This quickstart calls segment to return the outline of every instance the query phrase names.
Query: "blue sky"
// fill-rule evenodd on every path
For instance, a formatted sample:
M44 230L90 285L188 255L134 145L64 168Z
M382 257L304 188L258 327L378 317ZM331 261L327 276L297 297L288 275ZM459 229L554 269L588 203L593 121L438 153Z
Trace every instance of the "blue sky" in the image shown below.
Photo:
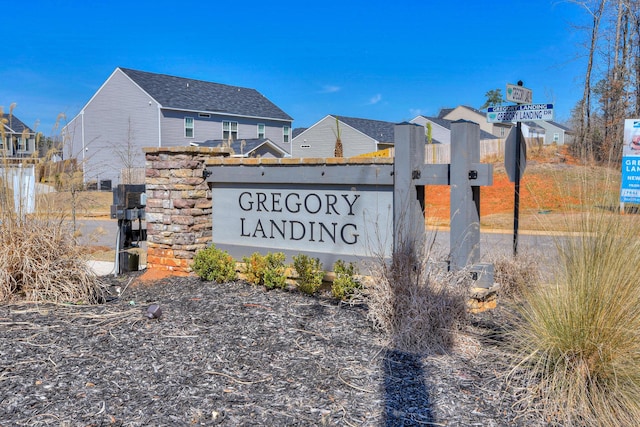
M533 103L555 103L556 121L566 121L579 98L586 63L580 47L585 35L571 26L588 20L583 9L574 4L556 0L443 1L439 0L299 1L192 2L97 0L88 1L34 0L4 2L0 9L2 15L3 53L0 63L0 104L8 111L9 104L16 103L15 115L29 125L50 136L57 114L64 113L70 121L118 66L256 89L294 118L293 127L308 127L328 114L400 122L421 114L433 117L442 108L466 105L480 108L488 90L499 88L505 93L505 85L522 80L533 92Z

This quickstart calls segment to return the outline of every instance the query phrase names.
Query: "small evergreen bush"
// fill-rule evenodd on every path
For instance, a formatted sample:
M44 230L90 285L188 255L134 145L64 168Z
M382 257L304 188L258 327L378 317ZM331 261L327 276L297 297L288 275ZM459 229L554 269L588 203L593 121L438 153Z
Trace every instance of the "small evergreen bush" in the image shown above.
M223 283L237 279L236 278L235 260L225 251L218 249L213 245L205 249L198 251L195 256L192 268L195 273L204 280L210 281L214 281L218 283Z
M297 280L298 289L303 292L309 294L313 294L318 291L322 284L322 280L324 276L324 272L322 269L322 264L318 258L312 258L303 254L301 254L293 257L293 265L298 277Z
M247 282L257 285L264 285L267 289L282 288L286 287L286 267L285 262L286 256L282 253L268 253L266 256L256 252L249 257L242 257L245 264L245 274Z
M268 253L266 256L266 269L264 273L264 286L268 289L278 288L282 289L286 287L286 267L285 262L286 256L280 252L275 253Z
M266 269L266 257L255 251L250 257L243 257L243 262L245 265L244 272L246 281L252 284L257 285L264 285L264 273Z
M361 282L354 277L358 274L356 265L352 262L346 263L339 259L334 265L333 271L334 269L335 277L331 289L333 297L342 301L349 299L355 292L357 290L362 288Z

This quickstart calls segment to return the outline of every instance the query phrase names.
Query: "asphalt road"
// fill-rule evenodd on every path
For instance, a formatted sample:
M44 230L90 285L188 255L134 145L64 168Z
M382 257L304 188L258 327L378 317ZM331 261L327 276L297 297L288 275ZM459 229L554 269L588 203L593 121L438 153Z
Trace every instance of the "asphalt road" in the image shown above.
M88 245L103 246L115 248L118 228L117 220L105 219L94 220L90 219L77 220L77 226L81 233L79 240L81 244ZM521 230L518 240L518 253L540 257L541 261L552 261L555 256L557 237L539 233L531 233ZM483 260L490 256L501 255L513 255L513 233L509 231L481 231L480 255ZM442 254L446 256L449 251L449 234L448 230L429 231L429 236L435 239L434 250L437 255Z

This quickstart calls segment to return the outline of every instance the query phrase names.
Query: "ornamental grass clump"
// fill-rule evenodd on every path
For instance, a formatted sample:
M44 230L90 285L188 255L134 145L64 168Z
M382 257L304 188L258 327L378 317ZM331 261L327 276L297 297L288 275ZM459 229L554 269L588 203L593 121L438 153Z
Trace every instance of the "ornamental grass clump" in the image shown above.
M561 425L635 426L640 418L640 309L640 246L638 239L640 228L636 219L612 214L601 209L583 213L573 224L580 232L558 240L558 268L550 284L529 289L525 294L525 303L522 308L522 321L511 335L518 355L512 375L527 375L532 386L526 400L533 406L540 405L546 419Z
M233 258L225 251L218 249L213 245L205 249L198 251L195 256L192 268L195 273L204 280L210 281L214 281L218 283L225 283L236 279L236 264Z

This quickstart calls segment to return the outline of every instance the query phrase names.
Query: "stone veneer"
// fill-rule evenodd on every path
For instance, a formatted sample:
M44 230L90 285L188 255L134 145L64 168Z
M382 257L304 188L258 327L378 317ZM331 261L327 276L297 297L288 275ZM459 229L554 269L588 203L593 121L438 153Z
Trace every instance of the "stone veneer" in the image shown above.
M147 233L147 269L157 269L170 271L177 275L186 275L192 272L191 264L196 252L207 247L212 242L212 204L211 191L203 173L207 166L240 165L250 167L305 164L310 165L369 164L393 163L393 158L328 158L316 159L284 158L280 159L268 158L229 158L231 151L226 148L168 147L164 148L145 148L146 164L146 186L147 200L146 211Z
M231 150L224 148L174 147L145 148L146 168L146 185L147 203L145 211L147 227L147 268L172 271L175 275L188 275L191 271L191 264L196 251L208 247L212 238L212 206L211 191L204 177L205 161L212 157L229 156Z

